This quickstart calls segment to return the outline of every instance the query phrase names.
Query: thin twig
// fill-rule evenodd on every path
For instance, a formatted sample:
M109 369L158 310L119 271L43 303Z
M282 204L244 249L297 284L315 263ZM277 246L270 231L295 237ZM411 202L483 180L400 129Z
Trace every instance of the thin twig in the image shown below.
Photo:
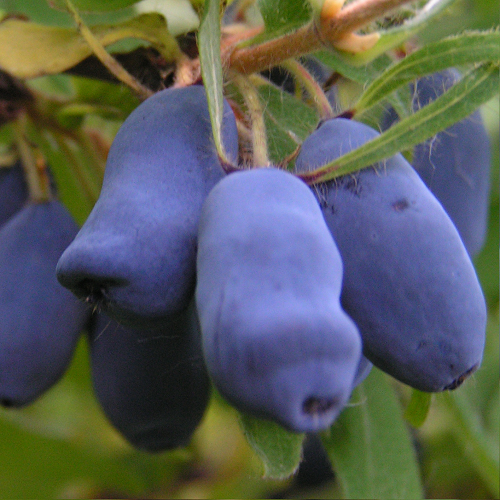
M133 76L113 57L108 53L100 42L86 25L75 8L70 0L66 0L66 4L72 15L77 25L79 31L96 56L107 69L120 81L131 88L141 99L145 99L153 94L151 90L144 86Z
M282 63L281 66L291 73L296 81L303 85L307 92L310 96L316 108L321 119L325 120L333 117L333 113L331 105L322 88L314 78L307 70L304 66L294 59L290 59Z

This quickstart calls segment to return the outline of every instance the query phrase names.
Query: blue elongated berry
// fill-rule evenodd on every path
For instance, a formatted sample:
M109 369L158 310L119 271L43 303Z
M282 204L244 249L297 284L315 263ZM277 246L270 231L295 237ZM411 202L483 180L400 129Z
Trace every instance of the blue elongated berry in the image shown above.
M201 420L209 399L210 385L202 357L197 316L193 305L172 319L168 325L156 330L136 329L123 326L103 314L99 314L89 337L92 377L95 393L106 415L110 421L133 446L153 453L187 445L195 429Z
M169 322L169 317L185 309L192 298L195 283L196 235L201 206L208 192L224 174L213 140L205 91L201 85L178 89L166 89L149 98L130 114L116 135L109 154L101 194L93 210L75 239L62 256L57 267L57 275L60 282L80 297L99 304L101 309L122 323L140 327L156 327ZM229 157L235 159L237 155L238 141L235 120L229 105L225 101L223 136Z
M0 230L0 403L5 406L22 406L32 402L53 385L63 374L71 359L75 345L88 318L88 308L58 283L55 274L55 266L61 254L77 233L78 227L68 212L59 202L54 200L46 203L28 204L8 220Z
M330 426L349 398L360 359L361 341L355 325L340 307L339 299L342 279L342 262L314 197L305 184L291 174L272 168L263 168L230 174L212 190L204 205L200 222L198 248L196 301L202 332L203 348L209 374L222 395L241 410L271 419L296 432L314 432Z
M314 187L327 224L339 249L344 265L344 280L341 299L344 309L356 323L363 339L364 354L374 364L401 381L423 391L438 391L455 388L480 365L485 341L486 306L473 265L456 229L441 205L402 156L397 155L382 163ZM324 123L304 142L296 163L297 172L305 172L327 163L376 137L378 133L357 121L334 119Z
M481 250L486 236L489 204L490 174L491 156L489 138L479 110L465 119L453 125L430 140L415 147L413 156L412 165L427 186L440 202L454 223L470 255L474 256ZM455 70L447 70L420 79L412 86L413 98L413 109L417 111L436 99L460 79L460 74ZM393 110L389 110L383 120L383 127L386 128L397 119Z

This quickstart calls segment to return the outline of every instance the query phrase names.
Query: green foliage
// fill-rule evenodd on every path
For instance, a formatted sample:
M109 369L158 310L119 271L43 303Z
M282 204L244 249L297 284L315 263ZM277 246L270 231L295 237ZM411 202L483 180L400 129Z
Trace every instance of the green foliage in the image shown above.
M262 101L266 103L264 114L268 136L269 155L272 161L279 162L287 155L291 154L299 145L314 129L319 119L313 109L292 96L284 94L272 85L262 85L259 90Z
M423 493L420 481L420 476L410 435L401 417L401 408L392 388L387 382L383 373L374 369L363 384L354 391L350 404L330 430L323 433L322 439L329 454L343 490L343 498L358 498L362 499L379 498L389 499L412 498L422 498Z
M500 31L493 32L472 32L448 38L425 46L406 57L401 61L387 68L385 72L373 81L369 87L364 91L362 97L356 105L357 112L362 112L377 104L397 89L424 75L441 71L450 67L455 67L468 64L481 63L485 61L500 61Z

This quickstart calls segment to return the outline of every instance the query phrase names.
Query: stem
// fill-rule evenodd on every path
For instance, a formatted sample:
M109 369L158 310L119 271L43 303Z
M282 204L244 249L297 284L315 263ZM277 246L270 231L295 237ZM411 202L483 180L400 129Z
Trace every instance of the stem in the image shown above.
M257 91L248 78L242 75L234 74L234 83L239 89L244 99L250 117L252 133L253 163L254 167L267 167L269 164L266 130L263 110L259 95Z
M51 132L62 152L66 157L70 163L73 171L87 198L93 205L99 197L99 187L91 183L87 177L86 173L76 155L68 145L65 137L54 131Z
M21 161L24 170L30 196L30 200L36 203L41 203L50 200L50 190L48 185L43 185L42 181L33 151L25 135L25 117L21 116L14 124L15 138L16 144Z
M294 76L295 80L301 83L311 97L321 119L326 120L333 117L333 113L331 105L321 87L311 74L307 70L304 66L294 59L286 60L280 65L283 67Z
M84 151L93 171L94 176L98 179L100 184L102 182L103 174L104 174L106 161L100 156L91 140L85 131L80 128L77 132L78 142L83 151Z
M233 50L229 59L231 68L242 73L247 74L264 70L281 63L288 59L317 51L352 32L365 26L376 19L401 6L414 0L359 0L348 5L330 20L323 20L319 28L313 21L294 32L258 45Z
M107 52L103 46L86 25L75 8L70 0L66 0L66 4L72 15L77 25L79 31L96 56L102 63L117 79L131 88L141 99L145 99L153 94L151 90L144 86L134 77L114 58Z

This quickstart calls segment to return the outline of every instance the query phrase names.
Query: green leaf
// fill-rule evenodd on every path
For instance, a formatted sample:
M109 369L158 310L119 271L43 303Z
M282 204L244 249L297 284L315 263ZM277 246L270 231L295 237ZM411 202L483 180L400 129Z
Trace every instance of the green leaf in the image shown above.
M311 16L311 8L308 0L258 0L258 6L264 21L266 31L274 34L287 32L307 22Z
M497 62L500 58L500 31L492 32L472 32L448 38L425 46L390 67L368 87L355 107L357 112L362 112L376 104L401 86L405 85L419 77L437 72L450 67L483 62Z
M422 392L413 388L411 398L404 413L405 418L413 427L417 428L424 424L427 417L430 407L432 397L431 393Z
M277 424L267 420L263 420L247 415L241 414L240 421L245 435L248 442L262 462L264 467L264 477L272 479L285 479L294 473L297 469L301 460L302 444L304 438L304 434L294 434L287 431Z
M310 135L317 125L318 121L318 117L316 113L313 109L291 95L282 92L272 85L263 84L258 90L262 100L265 104L265 112L264 116L266 125L269 153L270 158L273 162L278 163L293 152L308 135Z
M224 162L229 163L222 140L223 106L223 82L221 58L220 45L221 31L220 18L220 0L206 0L205 7L198 34L198 43L202 77L207 95L208 105L215 145L218 153L220 157Z
M422 490L417 462L409 433L402 418L400 405L384 373L374 368L365 381L355 389L350 404L341 414L330 430L322 433L322 440L331 460L336 476L340 482L345 498L358 499L413 499L422 498Z
M107 12L122 9L139 2L141 0L74 0L74 5L79 11L86 12ZM65 0L47 0L50 7L60 10L68 11Z
M12 18L0 23L0 46L9 48L0 52L0 67L14 76L24 79L62 72L72 67L93 53L92 50L76 29L45 26ZM92 28L93 33L104 47L126 38L135 38L147 41L160 51L167 61L172 61L176 58L179 49L176 41L168 32L165 19L157 14L144 14L116 25L100 25Z
M410 116L400 121L379 136L356 149L313 172L300 175L305 181L312 183L324 182L374 164L399 152L410 148L432 137L468 116L481 105L499 93L499 66L494 64L484 64L467 74L457 83L437 99Z

